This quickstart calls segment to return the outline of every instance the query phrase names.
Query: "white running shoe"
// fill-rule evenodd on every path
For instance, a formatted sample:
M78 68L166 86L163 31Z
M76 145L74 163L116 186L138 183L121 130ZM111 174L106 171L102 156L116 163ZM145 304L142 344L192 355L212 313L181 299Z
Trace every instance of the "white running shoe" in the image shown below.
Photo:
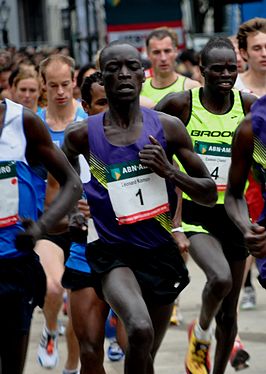
M110 361L120 361L124 356L124 354L121 348L117 342L115 338L111 339L110 340L110 344L107 351L107 355Z
M38 354L37 352L39 362L42 367L48 369L52 369L56 367L58 363L59 358L58 349L58 335L53 335L49 334L49 332L46 327L44 327L38 348Z
M63 322L62 320L58 320L58 332L59 336L63 336L65 335L66 327L65 327Z
M244 287L243 294L240 304L240 309L243 310L252 310L256 308L256 294L254 288L250 287Z

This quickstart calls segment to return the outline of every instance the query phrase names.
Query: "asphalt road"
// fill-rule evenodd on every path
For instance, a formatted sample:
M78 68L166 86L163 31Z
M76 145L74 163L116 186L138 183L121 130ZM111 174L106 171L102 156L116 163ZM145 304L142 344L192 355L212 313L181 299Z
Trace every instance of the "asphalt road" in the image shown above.
M155 364L156 374L185 374L184 363L184 358L186 354L187 344L187 326L198 314L200 305L201 293L202 288L205 281L204 276L191 259L188 264L191 276L191 282L181 295L181 308L184 319L180 326L169 326L166 336L158 353ZM257 294L257 306L256 310L248 311L241 311L239 317L239 331L246 350L251 354L250 367L242 371L243 374L266 374L266 360L265 356L266 348L266 292L258 283L256 279L257 272L254 268L253 276ZM27 360L24 374L42 374L47 373L62 374L66 353L66 347L64 335L59 338L60 361L56 369L47 370L40 367L36 359L36 355L39 339L43 324L43 314L38 310L36 310L33 319L32 328ZM106 374L114 374L123 373L123 361L118 363L110 362L106 357L105 362ZM229 363L225 374L231 374L236 373ZM213 341L212 350L212 358L215 344ZM63 321L66 322L66 317L62 316Z

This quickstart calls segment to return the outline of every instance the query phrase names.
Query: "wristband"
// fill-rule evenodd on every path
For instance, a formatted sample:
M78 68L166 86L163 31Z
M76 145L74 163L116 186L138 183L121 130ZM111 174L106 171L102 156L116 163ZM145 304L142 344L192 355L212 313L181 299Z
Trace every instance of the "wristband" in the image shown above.
M182 232L183 234L184 230L183 227L179 226L180 227L173 228L171 231L172 233L177 232Z

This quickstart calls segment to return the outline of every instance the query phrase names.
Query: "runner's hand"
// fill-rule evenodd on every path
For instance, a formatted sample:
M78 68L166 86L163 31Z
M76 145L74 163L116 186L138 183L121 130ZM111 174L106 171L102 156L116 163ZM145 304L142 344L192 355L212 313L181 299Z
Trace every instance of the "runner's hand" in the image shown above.
M266 257L266 228L257 224L251 224L249 231L248 229L244 235L244 238L248 249L253 256L258 258L262 258Z
M83 213L79 212L72 215L71 216L69 222L69 229L72 241L78 243L87 243L88 227L88 223L87 219Z
M41 238L42 232L42 231L40 227L37 223L30 219L22 219L22 224L25 229L25 231L18 234L15 241L16 247L18 250L25 251L30 251L34 249L37 240Z
M80 199L78 202L78 206L77 207L80 212L83 213L86 219L89 219L91 215L90 213L90 209L88 203L87 204L87 200L84 199Z
M189 252L190 241L189 240L183 232L173 232L172 235L178 247L181 254L187 252L185 253Z
M143 148L139 153L140 160L142 164L148 167L152 170L157 174L163 178L166 178L169 174L169 172L173 167L167 158L166 154L163 148L159 142L152 136L150 134L149 138L151 142L151 144L146 144Z

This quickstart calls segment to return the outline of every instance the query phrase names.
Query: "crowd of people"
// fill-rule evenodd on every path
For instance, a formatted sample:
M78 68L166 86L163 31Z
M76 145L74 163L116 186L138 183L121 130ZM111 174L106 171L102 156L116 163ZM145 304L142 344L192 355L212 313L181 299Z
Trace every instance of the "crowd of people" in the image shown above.
M66 290L68 320L66 329L67 357L62 374L104 374L104 342L109 324L115 324L107 354L112 361L124 359L124 373L154 374L154 360L170 323L182 324L182 290L190 285L186 263L189 255L206 275L206 283L202 285L202 302L198 317L188 327L188 348L185 360L185 369L188 374L224 374L229 361L236 371L249 367L249 355L240 339L237 323L239 310L255 308L255 294L251 273L256 263L261 286L266 288L265 147L266 105L266 19L254 18L240 25L237 35L230 37L211 37L199 55L191 50L179 52L176 31L166 27L155 29L147 36L146 45L148 68L143 68L143 57L135 47L123 41L112 42L98 52L95 62L77 67L67 48L38 51L31 48L17 51L12 47L0 52L0 167L1 194L0 215L0 286L2 342L0 346L0 372L4 374L23 374L34 307L42 307L44 322L37 353L38 361L43 368L54 369L58 363L59 316ZM213 363L210 357L210 348L213 343L213 322L215 327L216 348ZM238 304L242 287L244 297Z

